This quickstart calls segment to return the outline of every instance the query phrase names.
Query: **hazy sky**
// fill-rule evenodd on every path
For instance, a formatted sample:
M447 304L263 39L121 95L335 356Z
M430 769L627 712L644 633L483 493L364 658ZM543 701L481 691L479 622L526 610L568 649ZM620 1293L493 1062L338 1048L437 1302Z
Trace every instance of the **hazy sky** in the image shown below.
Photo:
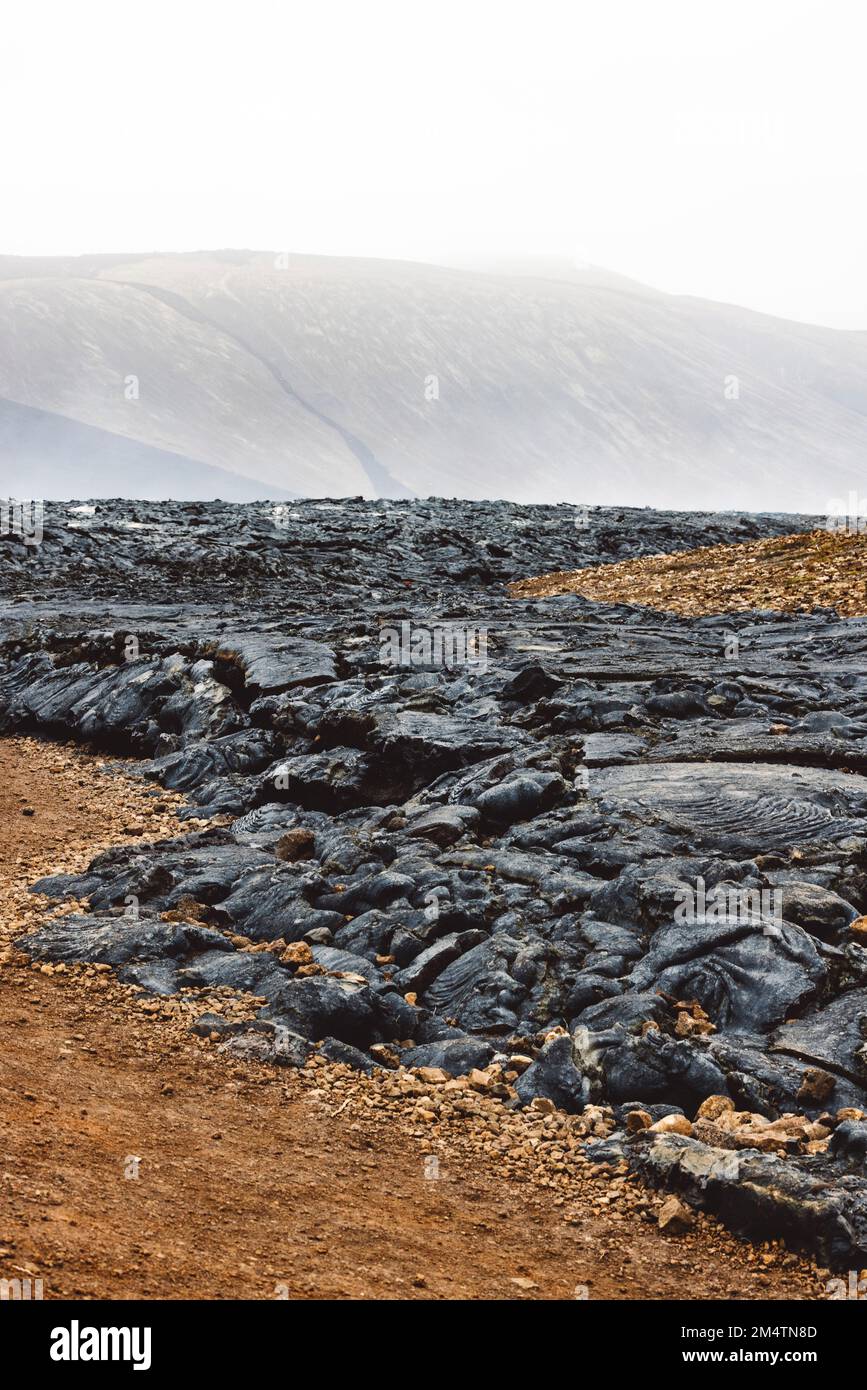
M864 273L867 173L866 9L860 0L565 0L305 0L149 1L141 6L97 0L20 0L4 12L0 68L3 209L0 252L35 253L237 247L434 260L484 254L557 254L601 264L665 289L699 294L830 325L867 329L867 277Z

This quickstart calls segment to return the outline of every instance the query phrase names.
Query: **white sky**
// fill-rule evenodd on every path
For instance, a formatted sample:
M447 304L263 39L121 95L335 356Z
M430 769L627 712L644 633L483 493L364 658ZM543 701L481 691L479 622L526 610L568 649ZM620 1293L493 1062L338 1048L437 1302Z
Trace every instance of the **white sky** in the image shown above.
M487 254L563 254L610 267L664 289L728 300L794 318L867 330L867 279L863 267L867 205L867 7L855 0L539 0L228 0L152 0L136 5L110 0L14 0L4 13L0 43L0 127L3 133L0 251L20 254L237 247L433 260Z

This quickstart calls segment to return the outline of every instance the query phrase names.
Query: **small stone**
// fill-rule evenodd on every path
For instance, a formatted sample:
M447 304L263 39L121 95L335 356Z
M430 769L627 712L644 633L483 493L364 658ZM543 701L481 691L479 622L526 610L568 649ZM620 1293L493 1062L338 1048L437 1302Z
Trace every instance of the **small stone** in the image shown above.
M677 1197L671 1196L663 1203L658 1216L658 1226L661 1231L674 1235L683 1233L692 1228L695 1223L695 1216L691 1209L683 1204Z
M304 828L297 828L287 832L278 840L274 850L276 859L286 862L294 862L313 857L315 838L314 834L311 830Z
M720 1115L727 1111L733 1112L735 1108L734 1102L728 1097L720 1095L711 1095L703 1101L697 1112L697 1118L712 1120L718 1119Z
M661 1133L673 1133L691 1136L693 1131L692 1125L686 1116L678 1114L669 1114L661 1118L650 1126L650 1132Z
M639 1109L631 1111L626 1115L625 1126L628 1133L637 1133L647 1129L651 1128L653 1124L652 1117L648 1112Z
M802 1103L822 1105L826 1102L835 1088L836 1080L833 1075L818 1067L810 1067L804 1071L799 1089L797 1093L797 1100Z
M298 968L307 968L315 963L310 945L302 940L289 944L281 955L281 961L285 964L292 965Z
M805 1152L809 1154L823 1153L828 1151L828 1141L814 1139L808 1141L805 1146Z
M513 1053L509 1058L509 1065L511 1069L521 1074L529 1068L533 1063L533 1058L527 1055L518 1053Z
M449 1074L441 1068L433 1067L421 1067L414 1069L414 1073L422 1081L428 1084L438 1085L446 1083L449 1079Z
M533 1099L530 1108L538 1113L550 1115L555 1113L556 1107L550 1099L538 1096Z
M208 909L204 904L198 903L191 895L182 895L175 907L162 914L163 920L181 923L203 921L207 919Z
M510 1278L510 1282L520 1289L525 1291L529 1291L539 1286L530 1278L518 1276Z
M487 1091L491 1089L496 1083L493 1077L487 1072L473 1067L468 1074L468 1080L470 1085L474 1090Z
M860 1109L853 1107L845 1107L838 1110L835 1117L836 1123L842 1123L849 1120L856 1121L861 1121L864 1117L864 1112Z

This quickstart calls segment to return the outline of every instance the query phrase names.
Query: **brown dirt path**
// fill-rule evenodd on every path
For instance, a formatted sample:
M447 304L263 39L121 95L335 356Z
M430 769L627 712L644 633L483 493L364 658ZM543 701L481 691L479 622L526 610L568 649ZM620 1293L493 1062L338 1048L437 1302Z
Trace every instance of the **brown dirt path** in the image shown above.
M666 1237L635 1207L620 1211L604 1180L579 1171L570 1193L572 1225L564 1220L563 1197L529 1180L506 1179L470 1145L450 1137L444 1174L437 1182L425 1178L425 1139L390 1106L380 1112L374 1093L338 1068L335 1093L321 1087L322 1075L240 1067L175 1023L148 1014L132 995L99 969L43 974L8 947L13 937L37 922L47 906L24 890L42 872L85 865L99 847L151 830L172 834L171 798L118 776L95 758L70 748L17 738L0 745L0 1278L42 1277L45 1298L574 1298L581 1284L592 1298L821 1298L821 1278L805 1260L741 1243L704 1218L683 1237ZM131 1156L140 1159L138 1179L123 1176Z

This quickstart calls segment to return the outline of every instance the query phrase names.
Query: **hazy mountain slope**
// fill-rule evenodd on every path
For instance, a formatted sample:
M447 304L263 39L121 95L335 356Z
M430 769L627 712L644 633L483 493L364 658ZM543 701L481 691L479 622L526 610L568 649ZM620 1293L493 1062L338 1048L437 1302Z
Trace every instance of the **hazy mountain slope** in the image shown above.
M439 263L453 269L500 276L529 278L602 288L618 289L649 298L666 297L664 292L619 273L580 260L550 255L487 255L452 255Z
M207 500L217 498L233 502L288 499L292 494L221 469L105 431L56 414L0 399L0 493L17 497L57 499L69 498L134 497L145 499Z
M365 473L339 436L281 389L261 363L219 331L191 320L148 293L106 280L62 276L0 280L0 396L226 469L296 494L316 493L327 475L340 493L373 495Z
M479 273L413 264L235 252L34 262L35 279L22 279L20 262L0 259L0 315L14 326L14 351L0 347L0 392L305 494L431 494L643 504L825 511L830 499L860 486L867 443L867 335L799 325L728 306L660 294L593 272L570 279ZM124 402L122 380L142 362L140 401Z

